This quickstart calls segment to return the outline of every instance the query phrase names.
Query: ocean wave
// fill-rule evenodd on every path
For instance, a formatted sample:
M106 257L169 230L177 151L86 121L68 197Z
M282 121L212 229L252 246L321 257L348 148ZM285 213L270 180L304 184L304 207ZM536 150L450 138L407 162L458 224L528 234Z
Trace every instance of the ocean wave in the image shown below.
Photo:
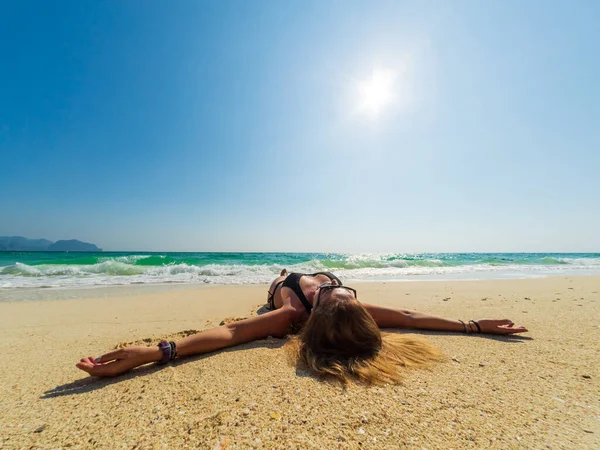
M593 267L600 266L600 258L557 258L561 264L569 264L574 265L589 266Z
M540 276L569 273L600 273L600 255L558 254L370 254L207 254L146 254L86 255L67 255L38 257L33 263L16 262L0 267L0 288L5 289L28 287L75 287L80 286L167 283L251 284L258 283L269 283L285 267L291 272L312 273L322 271L333 271L343 280L365 281L374 280L398 280L472 275L479 278L506 274L510 276Z
M457 265L454 261L444 261L441 259L433 257L417 257L409 255L387 254L354 254L350 255L340 255L341 257L316 260L324 267L334 270L347 270L365 268L404 268L414 266L436 267L451 266Z

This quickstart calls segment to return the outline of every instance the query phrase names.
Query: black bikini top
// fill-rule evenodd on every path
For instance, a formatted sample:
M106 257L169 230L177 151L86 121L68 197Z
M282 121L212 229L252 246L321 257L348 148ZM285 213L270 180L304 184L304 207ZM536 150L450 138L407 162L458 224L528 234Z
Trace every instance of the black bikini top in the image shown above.
M342 283L335 275L330 272L318 272L313 274L291 273L282 281L282 286L290 288L298 297L306 309L308 314L311 314L312 306L307 299L302 290L300 286L300 281L301 277L306 276L326 275L331 281L335 280L340 286Z

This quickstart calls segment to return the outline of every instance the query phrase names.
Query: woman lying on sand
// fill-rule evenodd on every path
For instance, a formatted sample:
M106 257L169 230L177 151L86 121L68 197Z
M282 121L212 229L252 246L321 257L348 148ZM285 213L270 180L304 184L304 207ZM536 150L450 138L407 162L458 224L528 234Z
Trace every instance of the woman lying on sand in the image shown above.
M467 333L509 334L527 332L527 328L515 326L510 320L480 319L466 322L438 317L429 314L362 303L357 300L356 290L343 285L336 276L328 272L312 274L288 273L285 269L271 284L267 301L271 310L265 314L197 333L175 342L161 342L158 347L132 346L113 351L96 358L88 357L81 359L76 366L94 376L114 376L151 362L167 362L177 357L200 354L272 336L282 338L301 326L301 331L286 344L287 350L306 368L318 376L335 378L346 384L352 378L368 383L397 382L400 377L399 368L422 366L440 358L440 352L426 341L414 336L380 332L380 328L409 328Z

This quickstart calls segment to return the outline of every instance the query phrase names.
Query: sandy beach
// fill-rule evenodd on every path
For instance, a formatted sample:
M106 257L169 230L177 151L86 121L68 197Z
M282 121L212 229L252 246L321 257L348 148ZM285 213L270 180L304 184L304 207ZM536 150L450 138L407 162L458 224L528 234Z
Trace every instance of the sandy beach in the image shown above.
M73 366L81 357L99 354L128 343L149 344L218 325L224 319L255 315L265 299L267 286L216 286L130 291L116 289L88 290L80 298L0 302L0 324L4 349L0 354L0 448L205 448L209 449L274 448L364 449L375 448L541 448L588 449L600 447L600 277L557 277L521 280L453 281L366 283L358 285L359 300L417 310L464 320L482 318L508 318L530 329L524 336L506 337L413 331L430 339L448 358L431 370L407 371L403 384L372 387L354 385L347 388L320 381L288 364L283 347L285 340L269 339L175 362L167 366L148 365L113 379L93 379Z

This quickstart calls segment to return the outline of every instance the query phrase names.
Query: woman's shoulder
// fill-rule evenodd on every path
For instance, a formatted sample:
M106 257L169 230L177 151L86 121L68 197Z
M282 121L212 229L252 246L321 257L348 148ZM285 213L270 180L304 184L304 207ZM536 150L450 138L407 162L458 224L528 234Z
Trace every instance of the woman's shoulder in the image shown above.
M292 323L296 323L305 322L307 318L306 310L303 305L296 302L291 302L291 301L287 304L283 305L282 309L286 308L290 319Z

